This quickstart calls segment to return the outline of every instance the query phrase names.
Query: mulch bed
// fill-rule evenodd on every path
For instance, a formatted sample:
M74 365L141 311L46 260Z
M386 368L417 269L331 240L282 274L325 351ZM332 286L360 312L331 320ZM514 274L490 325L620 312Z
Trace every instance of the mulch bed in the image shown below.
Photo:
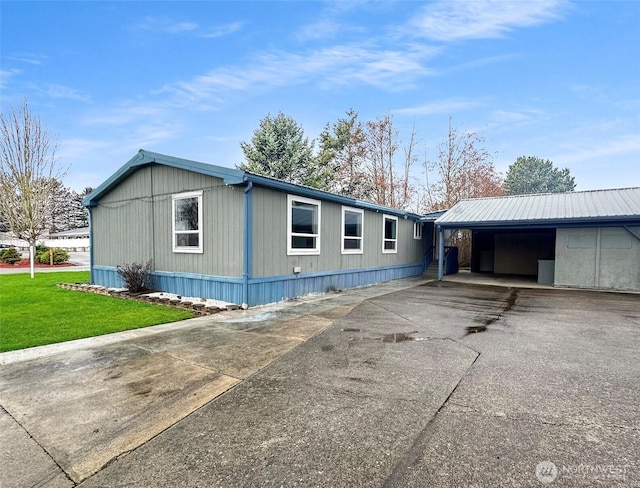
M30 262L28 258L24 258L12 265L11 265L0 260L0 268L9 268L7 269L16 268L30 268ZM65 267L76 266L71 263L63 263L55 265L46 264L42 264L35 261L34 266L36 268L46 268Z

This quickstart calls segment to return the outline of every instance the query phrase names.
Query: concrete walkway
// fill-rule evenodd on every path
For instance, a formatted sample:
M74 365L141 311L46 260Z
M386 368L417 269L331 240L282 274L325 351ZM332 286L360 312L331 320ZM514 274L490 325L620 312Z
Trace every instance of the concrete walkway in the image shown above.
M0 378L0 445L4 446L1 459L0 486L73 486L96 472L113 459L138 447L330 325L362 300L422 283L419 278L394 282L367 288L247 310L230 312L147 328L0 354L1 373Z
M110 343L79 342L73 350L41 350L22 357L1 355L0 404L1 486L163 487L244 486L424 487L553 486L640 486L640 383L640 299L639 295L490 286L408 280L286 304L201 318L170 326L162 326Z

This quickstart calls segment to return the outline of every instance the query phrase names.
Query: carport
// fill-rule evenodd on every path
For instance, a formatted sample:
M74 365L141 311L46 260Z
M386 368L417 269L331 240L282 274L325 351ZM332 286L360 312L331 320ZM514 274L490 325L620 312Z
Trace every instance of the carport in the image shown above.
M547 194L535 194L463 200L435 220L440 250L446 245L445 231L453 232L464 229L472 231L471 272L535 277L539 283L577 287L640 291L640 187L633 188ZM441 257L438 262L438 279L443 278L444 264Z

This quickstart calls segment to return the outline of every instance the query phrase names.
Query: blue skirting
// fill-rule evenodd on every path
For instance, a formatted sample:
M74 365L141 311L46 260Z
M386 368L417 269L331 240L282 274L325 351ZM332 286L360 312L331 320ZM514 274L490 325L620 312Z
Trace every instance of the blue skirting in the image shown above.
M253 306L276 302L315 293L324 293L332 291L357 287L420 275L425 271L424 263L373 268L345 270L294 275L287 275L248 279L248 305ZM243 279L239 277L230 277L156 271L152 271L152 285L155 289L187 296L212 298L236 304L243 304ZM114 267L94 266L92 277L95 284L111 287L122 287L123 283Z

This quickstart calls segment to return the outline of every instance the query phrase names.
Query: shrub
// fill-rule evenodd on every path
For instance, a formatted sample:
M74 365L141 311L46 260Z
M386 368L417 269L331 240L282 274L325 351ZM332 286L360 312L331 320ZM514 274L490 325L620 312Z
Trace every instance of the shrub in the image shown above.
M12 265L21 260L21 254L14 248L7 248L0 253L0 260L8 264Z
M62 249L55 248L53 251L53 263L56 265L64 263L68 261L69 257L68 252ZM36 253L36 261L42 264L50 264L50 251L47 247L46 250Z
M146 264L139 263L125 264L121 266L117 266L117 272L123 280L127 289L131 292L135 293L143 291L149 288L150 284L150 271L152 267L152 260L148 260Z
M50 248L44 245L36 245L35 249L35 253L36 255L46 252L44 251L48 252Z

